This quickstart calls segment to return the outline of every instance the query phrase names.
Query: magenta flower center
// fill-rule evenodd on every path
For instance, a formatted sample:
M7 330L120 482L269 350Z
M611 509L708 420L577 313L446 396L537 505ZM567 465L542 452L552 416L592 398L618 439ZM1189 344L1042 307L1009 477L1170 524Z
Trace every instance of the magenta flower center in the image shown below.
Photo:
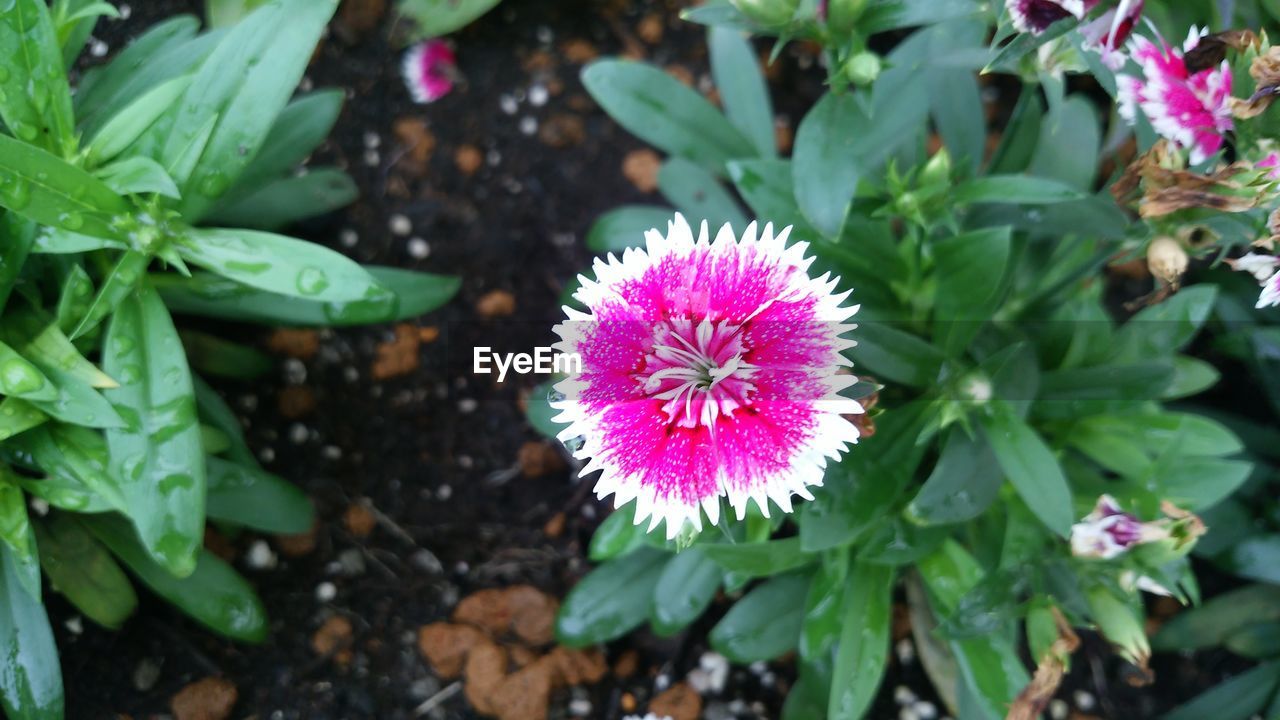
M748 405L756 389L750 378L759 369L746 360L748 353L741 326L724 321L713 323L707 318L696 324L688 318L669 318L660 323L655 331L651 351L645 356L643 369L636 376L646 397L663 401L662 409L670 424L685 428L713 427L719 418L732 416L735 411Z

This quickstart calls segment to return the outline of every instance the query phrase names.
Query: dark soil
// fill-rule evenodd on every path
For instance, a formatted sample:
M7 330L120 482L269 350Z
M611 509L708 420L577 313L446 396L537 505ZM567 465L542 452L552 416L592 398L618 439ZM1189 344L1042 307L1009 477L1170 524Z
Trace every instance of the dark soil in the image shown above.
M250 444L268 468L307 489L317 504L320 521L315 550L298 558L279 553L278 567L253 570L244 559L257 537L233 538L237 567L257 586L273 620L271 638L259 648L225 643L150 596L122 632L110 633L88 623L76 634L67 627L69 607L50 599L63 660L70 718L145 717L169 712L169 700L183 685L209 675L226 676L239 690L236 718L403 718L446 685L434 678L416 649L415 630L449 615L458 598L481 588L528 582L560 598L587 567L584 547L605 511L565 468L531 479L514 470L520 446L539 437L524 423L520 399L539 379L527 376L503 383L470 373L472 347L518 352L549 343L563 285L590 262L582 239L595 216L624 202L661 202L635 188L620 172L625 153L643 147L589 102L562 47L566 40L583 40L602 54L628 52L689 71L696 83L707 71L701 31L680 22L667 4L552 0L510 0L454 39L467 85L433 106L412 105L401 83L393 23L384 17L371 32L334 32L314 59L308 78L317 87L344 87L350 98L332 139L316 160L346 166L364 192L353 208L294 230L363 261L462 276L462 292L450 306L415 322L440 331L439 339L420 345L417 370L378 382L370 377L379 345L395 338L388 326L321 332L319 352L305 362L280 356L275 374L250 384L219 380L217 385L244 420ZM1147 717L1190 696L1239 666L1217 656L1199 665L1177 658L1159 659L1157 685L1139 691L1124 685L1120 664L1094 638L1061 696L1072 702L1076 687L1103 697L1087 714L1121 718ZM636 648L643 659L638 675L557 694L551 717L566 717L570 700L590 701L589 718L621 719L624 692L645 703L659 673L679 681L698 662L712 618L668 641L640 633L611 646L610 658ZM719 703L739 717L775 717L795 669L782 660L766 674L736 668ZM778 108L795 122L821 91L823 73L803 51L786 52L772 81ZM113 52L152 22L180 12L199 12L199 1L167 0L133 4L131 18L98 28ZM312 650L312 634L332 615L348 617L354 629L352 660L345 666ZM918 664L894 661L872 718L898 717L894 689L905 684L924 699L934 697ZM423 120L436 145L418 176L393 128L402 120ZM342 522L348 507L366 501L382 516L371 536L357 537ZM512 293L516 312L501 321L480 318L476 303L495 289ZM476 148L485 160L473 176L459 170L454 154L465 145ZM270 330L218 327L219 332L266 347ZM658 43L641 41L636 26L655 13L663 31ZM475 718L458 694L432 717ZM547 104L536 108L526 95L534 80L553 90ZM408 236L390 232L394 215L403 215L413 226ZM306 412L280 399L312 395L315 407ZM543 526L564 512L564 531L549 538ZM431 254L412 253L413 237L428 242ZM518 101L514 115L503 111L504 95Z

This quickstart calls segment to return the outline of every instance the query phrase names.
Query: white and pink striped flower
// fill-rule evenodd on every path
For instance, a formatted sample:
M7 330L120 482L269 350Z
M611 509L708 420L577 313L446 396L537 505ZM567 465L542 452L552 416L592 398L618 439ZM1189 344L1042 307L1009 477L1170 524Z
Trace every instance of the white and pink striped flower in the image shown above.
M650 532L666 520L668 537L675 537L687 524L701 530L703 513L715 525L724 497L742 520L752 499L767 517L770 501L790 513L793 494L810 499L809 486L821 485L827 460L836 460L860 435L854 425L840 415L863 412L861 405L839 394L855 382L842 351L855 344L841 336L856 326L846 323L858 307L842 305L850 293L835 294L837 279L809 277L805 242L786 246L790 227L774 235L772 225L749 224L740 240L726 224L711 242L705 221L697 237L685 219L677 214L664 235L656 229L646 233L646 245L594 263L595 279L583 278L575 296L590 312L564 308L569 318L554 329L561 339L554 349L580 357L583 371L556 384L558 421L571 424L560 436L586 464L581 475L601 471L594 490L600 498L615 495L617 505L635 500L637 524L650 517Z
M1144 0L1121 0L1117 5L1080 28L1085 47L1097 51L1105 65L1114 71L1121 70L1128 57L1122 50L1131 35L1144 9Z
M1111 495L1101 495L1098 500L1093 511L1071 527L1070 543L1073 555L1086 558L1111 559L1139 544L1157 541L1170 537L1168 529L1157 523L1140 521L1133 515L1123 511Z
M1250 252L1242 257L1227 261L1233 270L1251 273L1263 288L1255 307L1259 309L1266 307L1280 305L1280 257Z
M434 102L451 92L458 77L455 54L452 49L444 40L432 39L414 45L406 53L403 60L402 71L407 88L414 101L423 104Z
M1006 5L1014 27L1020 32L1041 33L1060 20L1071 17L1078 20L1083 19L1101 0L1006 0Z
M1121 113L1131 124L1135 122L1139 109L1148 118L1156 131L1179 147L1190 150L1192 164L1198 164L1220 150L1224 143L1226 134L1234 128L1230 103L1232 84L1231 69L1225 61L1218 67L1189 73L1184 56L1197 46L1205 31L1193 27L1182 49L1170 47L1161 40L1158 44L1144 37L1134 37L1130 55L1142 67L1143 77L1123 76L1118 78L1118 97Z

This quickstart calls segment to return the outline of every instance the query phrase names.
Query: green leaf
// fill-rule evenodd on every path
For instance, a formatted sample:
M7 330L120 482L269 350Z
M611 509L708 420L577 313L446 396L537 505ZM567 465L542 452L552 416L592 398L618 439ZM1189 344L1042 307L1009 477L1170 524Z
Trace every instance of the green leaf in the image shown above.
M937 383L945 358L944 354L937 348L919 337L895 328L886 322L865 322L859 324L856 336L857 345L848 352L855 363L878 378L915 387L926 387Z
M750 543L722 543L701 545L704 554L726 571L751 578L777 575L812 563L818 558L802 551L800 537L787 538L789 539Z
M966 181L955 187L952 193L952 200L959 204L986 203L1026 204L1051 204L1084 199L1088 195L1067 184L1056 180L1023 175L991 175Z
M1088 191L1094 186L1098 160L1101 155L1101 140L1097 113L1092 102L1081 95L1073 95L1051 109L1040 133L1036 150L1028 170L1031 175L1059 180L1081 190Z
M1225 642L1226 648L1236 654L1253 659L1271 659L1280 656L1280 622L1253 623L1229 636Z
M1275 584L1280 584L1280 534L1269 533L1246 538L1228 550L1222 563L1230 572L1247 579Z
M35 401L53 401L59 396L56 386L42 373L38 367L23 357L6 344L0 342L0 394Z
M1182 508L1196 512L1212 507L1238 489L1249 477L1254 468L1252 463L1235 460L1226 460L1209 457L1188 457L1173 455L1153 470L1150 482L1161 492L1161 499L1166 499Z
M1187 356L1175 356L1173 360L1174 376L1169 386L1161 396L1161 400L1173 400L1187 398L1198 394L1216 385L1221 376L1218 370L1211 364L1203 360Z
M94 329L110 314L116 311L119 306L140 284L151 261L151 257L144 253L130 250L121 254L103 281L99 290L83 316L76 325L69 338L73 340L83 336Z
M6 319L12 332L5 332L7 339L27 357L36 363L57 368L64 374L92 387L109 388L118 386L116 381L88 361L55 323L50 322L47 317L33 312L9 313Z
M497 5L500 0L403 0L398 5L398 11L415 23L415 37L421 39L446 35L464 27Z
M721 587L724 574L719 565L705 555L700 545L675 553L666 565L654 589L653 605L651 611L651 620L655 633L664 636L669 636L690 625L705 612Z
M117 239L121 233L112 226L112 219L129 211L128 205L105 184L86 172L41 149L0 134L0 205L35 222L97 237Z
M71 516L61 513L54 513L45 521L36 522L34 526L38 541L41 564L53 587L90 619L106 628L117 630L136 609L137 597L131 583L108 552Z
M832 720L857 720L863 717L873 702L885 670L889 646L892 610L893 569L888 567L859 562L854 564L845 589L845 616L834 667L832 688L828 708L828 717Z
M1157 651L1194 650L1221 645L1227 638L1254 623L1280 621L1280 586L1257 584L1234 589L1213 597L1201 606L1184 610L1165 622L1152 639L1152 647Z
M107 507L120 509L125 507L124 496L115 477L107 472L108 457L106 443L101 434L91 429L65 425L52 425L19 435L9 441L33 458L36 465L50 477L38 482L40 487L54 479L63 480L51 489L59 495L47 495L33 488L36 484L23 484L28 491L45 497L52 503L70 509L86 511L91 507L99 511L106 508L95 507L95 494L107 503ZM60 494L66 501L59 501Z
M1246 720L1262 710L1267 704L1280 680L1280 660L1262 664L1221 683L1194 699L1163 716L1163 720L1200 720L1211 717L1217 720Z
M646 547L613 560L595 569L575 585L563 602L556 622L556 635L561 643L573 647L584 647L618 638L640 625L649 615L653 600L653 592L670 554Z
M145 156L133 156L107 165L96 171L95 175L114 191L123 195L139 195L152 193L175 199L180 197L175 181L159 163Z
M0 402L0 441L6 440L25 431L38 426L47 421L48 417L31 404L18 398L9 397Z
M73 98L77 120L85 137L94 137L105 123L158 84L190 72L213 47L221 33L211 33L195 38L200 22L190 15L180 15L156 24L134 40L108 63L86 71Z
M731 660L742 664L774 659L796 648L804 616L804 605L796 601L806 593L811 577L805 573L779 576L760 585L739 600L710 632L711 647Z
M1031 510L1049 529L1063 537L1068 537L1074 518L1071 492L1057 459L1038 434L1005 405L998 402L992 405L992 413L981 416L980 421L987 439L1005 475Z
M180 247L184 259L245 285L276 293L318 302L346 302L366 299L385 291L367 271L345 256L320 245L276 234L244 230L218 229L194 229Z
M4 672L0 672L0 701L7 716L16 720L62 720L64 713L63 685L57 649L45 610L38 598L32 598L21 586L18 562L7 545L0 545L0 632L0 651L5 659Z
M972 437L960 427L955 427L948 434L934 469L908 508L908 512L914 520L927 524L940 524L961 522L977 518L995 501L1003 480L999 465L990 446L983 437Z
M613 119L634 135L668 153L697 163L714 172L722 173L724 164L732 159L756 156L756 149L737 129L698 92L682 84L658 68L638 62L615 60L599 60L584 68L581 79L589 93Z
M1032 159L1039 138L1045 110L1038 86L1025 85L1006 128L988 166L988 173L995 175L1017 173L1026 170Z
M91 166L112 160L123 152L139 138L162 115L171 108L173 104L186 90L193 78L189 75L184 75L163 82L150 89L105 122L88 143L85 153L85 163Z
M203 453L190 372L177 332L158 294L145 282L134 295L122 302L108 326L103 349L104 368L120 380L122 386L107 393L120 412L128 415L129 425L125 428L108 430L106 435L111 459L111 470L119 482L126 501L126 512L136 526L151 558L176 576L185 577L193 572L203 540L206 485Z
M790 161L773 159L736 160L728 164L729 175L739 193L753 210L753 214L763 222L773 222L776 227L795 225L802 231L813 232L804 218L796 201Z
M211 630L231 639L251 643L259 643L266 639L268 628L265 610L250 585L227 564L206 550L200 549L193 569L187 577L178 578L151 560L150 552L141 545L135 532L122 518L112 515L85 516L82 521L94 535L116 555L134 575L154 592Z
M985 109L978 80L972 72L965 68L930 68L926 75L929 91L931 118L954 161L970 175L975 174L984 159L987 133ZM964 41L971 38L980 42L980 36L964 32L965 38L956 38L959 42L950 43L952 52L970 49ZM952 29L939 26L934 30Z
M706 221L713 236L727 222L739 233L746 227L747 219L730 194L720 185L715 176L699 165L679 157L673 157L663 163L658 174L658 186L663 196L683 213L697 235L701 222Z
M187 330L180 333L187 356L196 371L208 375L243 380L250 380L263 376L275 367L275 362L271 357L251 347L230 341L205 333Z
M210 27L226 27L234 25L242 20L252 11L263 4L266 0L206 0L206 16Z
M22 141L63 156L71 154L75 143L71 97L60 46L48 7L44 0L15 0L0 11L0 53L4 55L6 72L0 75L0 116L11 133Z
M852 93L837 93L827 92L801 121L796 134L792 162L794 193L800 208L815 228L829 236L836 236L843 225L860 179L868 169L862 158L864 148L858 140L870 131L871 119L857 96Z
M442 306L456 293L460 286L460 278L391 268L369 267L368 271L382 289L374 292L370 298L353 302L314 302L258 290L212 274L196 274L188 279L174 274L152 275L150 280L174 312L232 320L294 326L344 326L393 322L418 316Z
M635 523L635 503L628 503L609 514L594 532L589 547L588 556L591 561L599 563L627 554L645 545L646 530L644 525Z
M938 282L934 305L936 324L934 333L935 341L948 356L955 357L961 354L992 316L1003 294L1002 278L1011 253L1011 233L1008 227L975 231L933 242Z
M213 224L271 230L281 228L306 218L324 214L341 208L353 202L360 194L352 178L344 172L334 168L318 168L304 174L280 179L261 187L242 199L216 207L210 212L206 221Z
M586 244L589 249L597 253L620 252L628 248L645 246L645 233L649 230L654 229L664 233L668 223L672 220L673 213L669 208L635 205L624 205L604 213L595 220L586 237Z
M33 245L37 229L36 224L13 213L4 212L0 218L0 231L7 241L0 247L0 311L3 311L12 292L17 283Z
M23 588L33 600L38 602L41 597L41 582L35 537L28 516L25 496L15 476L7 466L0 465L0 541L7 549L14 564L15 575Z
M164 140L158 156L152 156L173 171L193 147L203 147L188 180L183 180L179 172L172 173L180 181L183 199L179 210L188 222L197 222L219 197L227 193L261 147L275 121L291 97L337 5L337 0L271 0L229 30L195 73L190 86L172 112L149 132ZM205 143L200 139L212 127Z
M337 119L343 104L344 94L342 90L323 90L301 96L292 101L280 113L257 154L241 174L233 188L218 205L233 202L247 196L260 187L291 172L311 154L329 135Z
M259 467L255 457L246 444L241 425L233 412L216 392L199 377L193 377L193 383L199 416L202 420L223 433L231 444L225 455L240 465L256 469Z
M253 467L248 467L215 457L207 457L207 488L206 513L209 518L260 531L278 534L296 534L305 532L312 527L314 520L314 507L305 493L289 482Z
M975 15L982 11L981 6L972 0L886 0L867 8L859 23L859 31L867 35L909 27L932 24Z
M1116 335L1112 356L1114 360L1142 361L1147 359L1168 357L1183 349L1193 339L1212 311L1217 295L1217 287L1208 283L1184 289L1163 302L1144 309L1122 325Z
M94 287L88 274L80 264L74 264L64 278L55 312L56 326L62 333L70 332L89 309L93 296Z
M766 83L760 68L759 61L748 39L739 31L714 26L708 32L708 46L714 83L728 118L752 143L761 157L776 157L774 117Z
M57 391L57 398L51 401L29 401L35 407L45 414L64 422L87 427L108 428L124 426L125 421L102 395L90 385L61 367L47 363L41 358L32 358L36 364L53 383Z
M554 389L555 381L549 381L536 386L529 394L526 401L525 417L528 423L538 432L548 438L554 440L560 431L566 428L567 424L556 422L552 419L561 413L550 405L550 396Z

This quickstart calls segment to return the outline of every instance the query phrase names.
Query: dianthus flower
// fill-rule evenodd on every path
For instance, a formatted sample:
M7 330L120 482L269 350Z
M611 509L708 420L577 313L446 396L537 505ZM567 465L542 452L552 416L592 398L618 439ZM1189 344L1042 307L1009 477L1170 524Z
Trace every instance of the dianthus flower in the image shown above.
M1234 270L1251 273L1259 283L1262 289L1255 307L1259 309L1269 306L1280 305L1280 257L1251 252L1240 258L1227 261Z
M1101 0L1005 0L1014 28L1021 32L1042 33L1057 21L1070 17L1078 20L1083 19Z
M445 96L453 89L457 74L454 52L444 40L433 39L416 44L407 51L403 60L402 71L406 85L413 99L419 103L431 103Z
M1169 531L1158 523L1142 523L1132 514L1122 511L1118 503L1109 495L1101 495L1093 511L1071 528L1070 542L1073 556L1090 558L1111 559L1125 552L1135 545L1169 538Z
M859 436L857 428L840 415L863 412L860 404L839 394L855 382L842 351L854 344L841 336L855 326L845 323L858 309L842 305L850 293L835 294L837 279L809 277L805 242L786 246L790 227L774 235L772 225L750 224L739 239L727 224L711 242L705 221L697 237L685 219L677 214L665 233L649 230L644 249L632 248L594 264L594 279L583 278L575 296L590 312L564 308L569 318L555 329L561 339L554 349L581 359L581 372L558 383L552 404L570 426L559 435L586 464L581 474L601 473L594 487L599 498L615 495L615 504L636 501L636 523L650 517L649 531L665 520L668 537L675 537L688 523L701 530L703 512L714 525L725 497L741 520L753 499L767 517L770 500L789 513L792 494L811 499L808 487L821 484L827 461L837 459Z

